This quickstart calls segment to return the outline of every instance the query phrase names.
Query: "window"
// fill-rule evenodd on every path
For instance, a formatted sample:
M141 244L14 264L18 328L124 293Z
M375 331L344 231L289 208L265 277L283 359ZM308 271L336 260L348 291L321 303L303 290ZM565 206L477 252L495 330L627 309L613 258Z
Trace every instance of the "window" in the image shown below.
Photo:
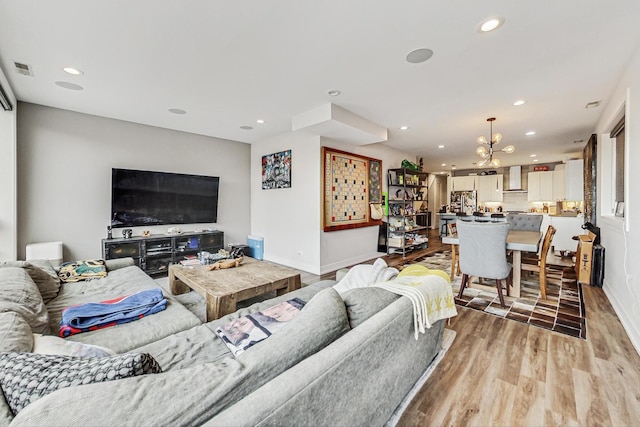
M624 191L625 161L625 117L623 116L613 128L610 133L610 137L613 141L612 151L613 163L614 167L612 172L614 173L613 180L614 189L613 189L615 212L616 216L624 216Z

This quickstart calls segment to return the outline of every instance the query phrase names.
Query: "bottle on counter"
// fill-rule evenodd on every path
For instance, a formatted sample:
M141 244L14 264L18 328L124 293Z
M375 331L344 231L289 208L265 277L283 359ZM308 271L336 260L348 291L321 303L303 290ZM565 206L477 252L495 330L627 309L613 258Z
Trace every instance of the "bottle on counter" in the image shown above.
M543 206L543 213L547 213L549 212L549 208L547 203L544 203Z

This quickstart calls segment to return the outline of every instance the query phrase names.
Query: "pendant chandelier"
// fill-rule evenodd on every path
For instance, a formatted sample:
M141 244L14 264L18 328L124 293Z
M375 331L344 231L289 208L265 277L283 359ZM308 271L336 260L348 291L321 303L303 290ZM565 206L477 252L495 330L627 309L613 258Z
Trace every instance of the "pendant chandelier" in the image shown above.
M502 139L502 134L498 132L494 133L493 134L492 123L497 119L493 117L486 120L490 123L490 140L483 136L477 137L477 143L481 145L476 149L476 153L483 159L477 163L477 167L492 167L496 168L501 166L501 162L499 158L494 158L494 146L500 143ZM510 154L515 151L515 147L513 145L509 145L497 151L501 151ZM488 145L488 148L485 146Z

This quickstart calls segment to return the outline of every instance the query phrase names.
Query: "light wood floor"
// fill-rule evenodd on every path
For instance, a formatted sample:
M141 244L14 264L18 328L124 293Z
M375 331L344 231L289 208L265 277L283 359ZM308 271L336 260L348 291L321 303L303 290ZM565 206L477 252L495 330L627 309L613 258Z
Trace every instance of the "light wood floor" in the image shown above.
M466 308L458 308L459 313L446 327L458 332L454 343L436 370L413 401L399 422L400 426L640 426L640 357L633 347L602 289L585 286L584 291L587 319L587 340L574 338L518 322L500 318ZM438 250L439 240L435 233L429 240L430 250ZM331 278L329 273L321 278Z

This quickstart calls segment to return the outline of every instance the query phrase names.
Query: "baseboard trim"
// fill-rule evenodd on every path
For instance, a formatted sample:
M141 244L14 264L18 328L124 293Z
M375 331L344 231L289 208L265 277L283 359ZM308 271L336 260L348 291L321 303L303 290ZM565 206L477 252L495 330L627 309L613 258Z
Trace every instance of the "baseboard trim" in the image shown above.
M603 289L616 314L636 351L640 356L640 331L636 327L636 322L629 318L621 303L617 298L615 294L611 289L611 287L605 279Z
M320 275L324 274L339 270L339 269L347 267L368 261L374 259L385 256L387 254L376 252L370 252L372 253L365 254L355 257L346 259L333 263L320 266Z

